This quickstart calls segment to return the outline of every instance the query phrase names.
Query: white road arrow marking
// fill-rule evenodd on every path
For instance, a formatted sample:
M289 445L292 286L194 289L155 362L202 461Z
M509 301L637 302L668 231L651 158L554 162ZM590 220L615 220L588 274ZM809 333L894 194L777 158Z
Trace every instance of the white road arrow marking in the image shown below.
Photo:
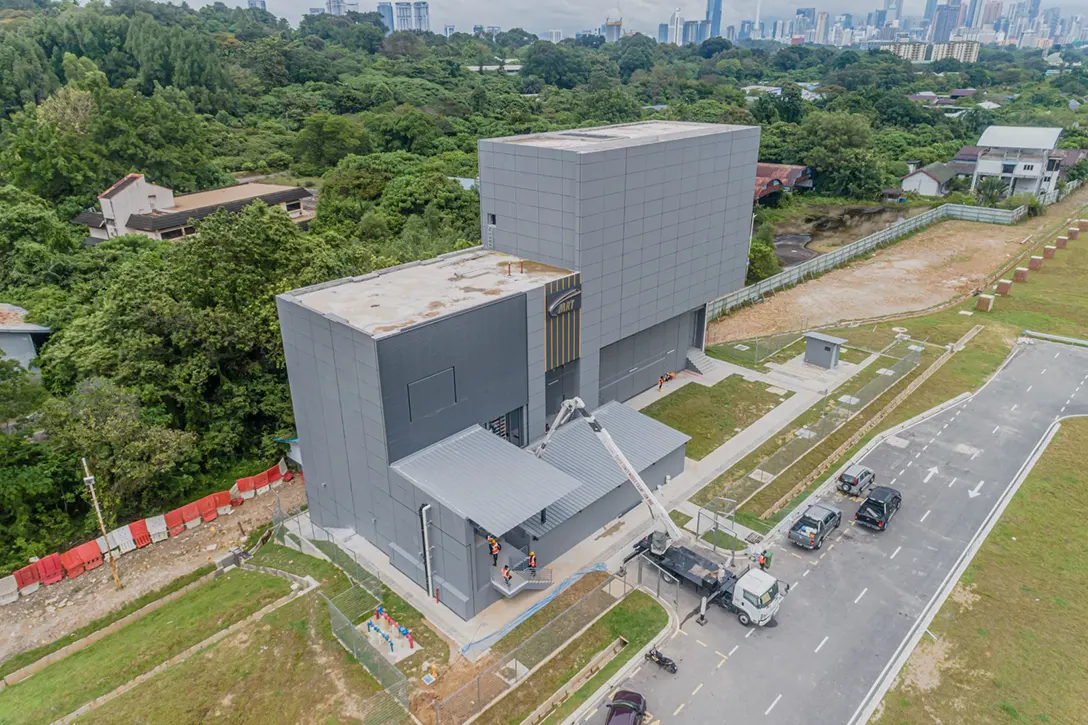
M927 474L923 480L923 483L928 483L931 478L940 470L935 466L928 469Z
M968 491L969 498L973 498L979 496L981 492L981 489L985 481L980 481L975 487L974 489Z

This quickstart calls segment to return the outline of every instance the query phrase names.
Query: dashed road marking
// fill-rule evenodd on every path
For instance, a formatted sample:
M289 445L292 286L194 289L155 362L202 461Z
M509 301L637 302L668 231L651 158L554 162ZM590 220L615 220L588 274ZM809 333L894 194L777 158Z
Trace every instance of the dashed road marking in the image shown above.
M769 715L774 708L780 700L783 695L779 694L767 709L765 712L765 716Z
M973 460L980 454L981 450L977 450L972 454L971 459L972 460Z
M700 646L707 647L707 645L700 640L699 641L697 638L696 643L700 645Z
M749 629L748 633L745 636L745 638L749 638L755 631L754 629Z
M739 645L735 645L731 650L728 656L732 656L737 650L739 647Z
M826 635L823 639L815 649L814 654L819 652L823 645L828 641L829 637L827 636Z
M1055 353L1054 359L1057 359L1060 354L1060 351Z
M701 682L693 691L691 696L693 697L702 689L703 685Z
M927 511L920 520L920 523L924 522L928 516L931 512L931 510L927 510Z
M921 452L919 452L915 454L915 459L919 458Z
M1047 372L1047 368L1044 368L1040 373L1041 375L1046 373Z
M630 674L630 679L634 679L642 669L642 665L640 665Z
M922 451L924 451L928 449L928 444L926 444L925 446L924 444Z
M810 569L806 569L804 573L803 571L802 577L806 577L811 570Z
M684 709L685 705L684 703L681 703L676 709L673 714L674 718L676 716Z
M899 473L900 476L904 474L906 469L904 467Z
M1010 410L1010 412L1014 412L1018 406L1018 404L1013 404L1013 405Z
M1060 413L1064 413L1066 406L1064 406L1060 409Z
M795 581L791 588L795 588L799 585L799 581Z
M1025 392L1028 393L1030 393L1033 387L1033 385L1029 385Z
M996 434L1000 427L999 425L996 425L993 430L991 434L992 435Z
M954 477L949 484L948 488L949 487L950 489L953 485L958 479Z
M862 591L854 601L854 604L857 604L864 596L867 592L867 588L866 588L862 590Z
M679 629L678 632L683 635L688 636L688 633L684 631L681 629Z
M890 481L889 486L894 485L897 480L898 480L897 478L893 478L891 482Z
M900 551L902 547L900 546L894 551L890 558L890 559L894 559L895 557Z
M796 557L800 559L804 558L803 557L795 552L791 551L789 553Z

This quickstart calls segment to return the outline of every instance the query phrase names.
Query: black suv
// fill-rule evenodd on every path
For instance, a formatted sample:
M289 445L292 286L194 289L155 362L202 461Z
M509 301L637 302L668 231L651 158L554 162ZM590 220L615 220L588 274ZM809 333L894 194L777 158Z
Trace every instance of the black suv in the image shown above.
M606 725L642 725L647 710L645 697L634 691L621 690L614 695L612 700L607 706L609 711L606 721Z
M855 516L855 520L862 525L879 530L885 530L892 517L900 509L902 502L902 496L898 490L884 486L877 486L870 491L868 497L860 506Z

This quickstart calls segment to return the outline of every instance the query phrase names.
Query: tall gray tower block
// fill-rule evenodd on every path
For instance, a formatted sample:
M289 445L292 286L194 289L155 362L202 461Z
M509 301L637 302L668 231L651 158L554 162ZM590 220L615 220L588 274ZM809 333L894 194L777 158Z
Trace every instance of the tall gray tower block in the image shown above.
M559 371L549 371L545 399L549 415L563 398L578 393L591 407L614 399L624 400L652 386L660 374L684 369L687 350L704 346L705 303L743 286L746 274L759 135L759 127L658 121L485 140L478 142L483 246L581 273L582 323L580 358ZM543 433L530 417L530 434Z

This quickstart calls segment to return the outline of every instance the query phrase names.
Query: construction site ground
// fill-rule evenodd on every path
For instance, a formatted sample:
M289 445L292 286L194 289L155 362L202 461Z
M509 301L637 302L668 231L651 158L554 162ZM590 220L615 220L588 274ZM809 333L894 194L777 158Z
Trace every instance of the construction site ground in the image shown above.
M975 290L985 284L990 276L1024 251L1023 240L1043 234L1068 217L1088 200L1088 189L1081 189L1060 203L1049 207L1046 215L1028 219L1014 226L994 225L960 221L942 222L846 266L829 272L819 278L769 296L764 302L743 308L708 325L707 344L748 339L788 331L800 330L843 322L925 310Z
M103 565L89 573L45 587L3 609L5 625L0 636L0 662L20 652L52 642L100 618L149 593L167 586L172 581L210 563L231 547L241 544L252 530L270 523L277 495L269 494L246 501L232 513L171 538L124 555L117 562L123 589L115 589L108 565ZM281 486L277 492L285 511L305 502L304 486L296 480Z

